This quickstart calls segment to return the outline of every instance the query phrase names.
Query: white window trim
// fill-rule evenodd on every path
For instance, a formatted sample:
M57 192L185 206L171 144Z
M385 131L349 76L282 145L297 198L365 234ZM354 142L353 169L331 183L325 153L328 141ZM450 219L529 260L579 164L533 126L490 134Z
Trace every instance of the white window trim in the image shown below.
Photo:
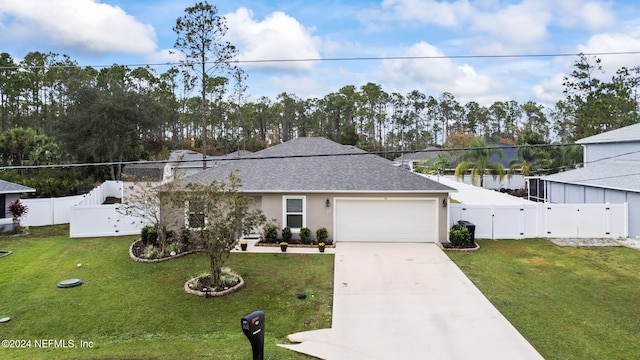
M282 209L282 217L283 227L287 227L287 214L299 214L297 213L287 213L287 199L302 199L302 228L306 227L306 220L307 216L306 205L306 196L300 195L298 196L283 196ZM301 228L291 228L292 233L298 234Z
M190 227L189 220L189 215L192 213L189 208L189 201L187 200L185 201L184 214L184 219L185 227L190 230L196 231L200 231L204 229L200 227ZM205 230L208 224L208 221L206 216L204 216L204 222L205 228L204 226ZM204 211L202 214L204 215Z

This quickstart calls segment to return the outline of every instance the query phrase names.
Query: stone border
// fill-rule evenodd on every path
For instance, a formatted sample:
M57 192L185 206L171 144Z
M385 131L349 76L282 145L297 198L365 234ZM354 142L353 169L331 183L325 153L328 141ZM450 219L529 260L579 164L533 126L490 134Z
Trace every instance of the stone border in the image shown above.
M245 283L242 277L238 275L240 282L236 285L226 290L218 292L209 292L208 295L210 297L219 297L223 296L228 295L239 290L243 287ZM189 283L194 280L198 278L198 277L187 280L184 285L184 289L187 293L201 297L205 297L205 292L200 291L189 288Z
M475 243L475 247L473 248L449 248L445 247L442 243L439 242L437 243L440 248L446 251L450 251L469 252L474 252L479 250L480 248L479 244L477 242L473 242Z
M194 250L180 253L173 256L157 259L147 259L138 257L133 254L133 248L135 244L142 240L138 240L134 241L131 245L129 249L129 254L132 260L136 262L147 263L157 263L167 261L187 255L204 251L205 250Z

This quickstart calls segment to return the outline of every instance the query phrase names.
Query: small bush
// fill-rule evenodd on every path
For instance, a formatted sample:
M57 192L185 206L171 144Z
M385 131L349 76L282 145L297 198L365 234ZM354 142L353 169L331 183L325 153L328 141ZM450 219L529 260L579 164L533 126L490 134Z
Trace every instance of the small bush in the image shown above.
M143 244L148 245L157 245L158 239L158 232L155 226L149 225L144 227L143 227L141 231L141 240Z
M267 224L264 229L264 231L263 238L265 242L270 243L276 243L278 235L277 227L276 226L271 224Z
M282 241L288 243L291 241L292 233L290 227L286 226L288 227L283 228L282 231Z
M222 287L231 287L237 284L239 281L240 276L229 268L225 267L224 266L221 270L220 278Z
M328 235L328 230L325 228L323 227L316 230L316 237L318 242L321 243L327 243Z
M164 257L164 253L157 248L153 245L150 244L145 247L143 254L143 258L148 259L156 259Z
M456 224L452 226L449 235L449 239L452 245L461 247L470 246L471 242L471 235L469 231L466 226L460 224Z
M310 244L311 242L311 231L310 229L305 227L306 228L301 228L300 233L300 239L303 244Z
M184 251L184 246L181 242L177 241L175 242L173 242L167 245L165 251L167 254L171 254L171 252L175 252L175 254L178 254Z

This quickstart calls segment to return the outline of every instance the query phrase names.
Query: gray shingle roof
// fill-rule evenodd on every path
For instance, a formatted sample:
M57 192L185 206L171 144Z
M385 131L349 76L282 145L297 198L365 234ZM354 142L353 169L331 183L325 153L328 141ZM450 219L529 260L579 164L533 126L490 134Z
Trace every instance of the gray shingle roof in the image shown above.
M230 172L239 170L238 176L242 179L242 191L251 192L422 192L450 192L456 190L394 166L392 162L354 147L339 144L324 138L315 138L299 138L266 149L234 161L225 161L218 167L209 169L185 178L185 182L208 184L215 180L226 181Z
M640 162L628 161L621 161L617 162L610 162L599 164L542 177L542 179L557 182L584 185L605 188L636 192L640 192Z
M36 192L36 190L32 188L18 184L17 184L3 180L0 180L0 194L10 194L30 192Z
M621 142L640 141L640 123L636 124L613 130L581 139L575 142L578 144L588 144L592 143L613 142Z
M412 153L407 153L402 156L397 157L394 161L398 162L403 161L412 161L429 160L436 159L440 149L436 147L428 147L423 150L418 152Z

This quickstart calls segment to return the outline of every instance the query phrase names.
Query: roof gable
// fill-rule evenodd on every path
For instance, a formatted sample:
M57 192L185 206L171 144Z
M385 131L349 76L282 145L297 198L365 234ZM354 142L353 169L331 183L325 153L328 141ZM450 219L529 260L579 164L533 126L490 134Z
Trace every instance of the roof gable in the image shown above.
M640 142L640 123L636 124L613 130L581 139L575 142L578 144L587 144L609 142Z
M185 178L185 182L207 184L213 181L226 181L230 172L237 171L242 181L243 191L250 192L385 192L448 192L456 190L439 183L397 167L390 161L351 146L342 145L324 138L298 138L232 161L225 161L221 166L203 171Z
M3 180L0 180L0 194L8 194L23 193L27 192L31 193L32 192L36 192L36 190L30 187L29 187L14 183Z

